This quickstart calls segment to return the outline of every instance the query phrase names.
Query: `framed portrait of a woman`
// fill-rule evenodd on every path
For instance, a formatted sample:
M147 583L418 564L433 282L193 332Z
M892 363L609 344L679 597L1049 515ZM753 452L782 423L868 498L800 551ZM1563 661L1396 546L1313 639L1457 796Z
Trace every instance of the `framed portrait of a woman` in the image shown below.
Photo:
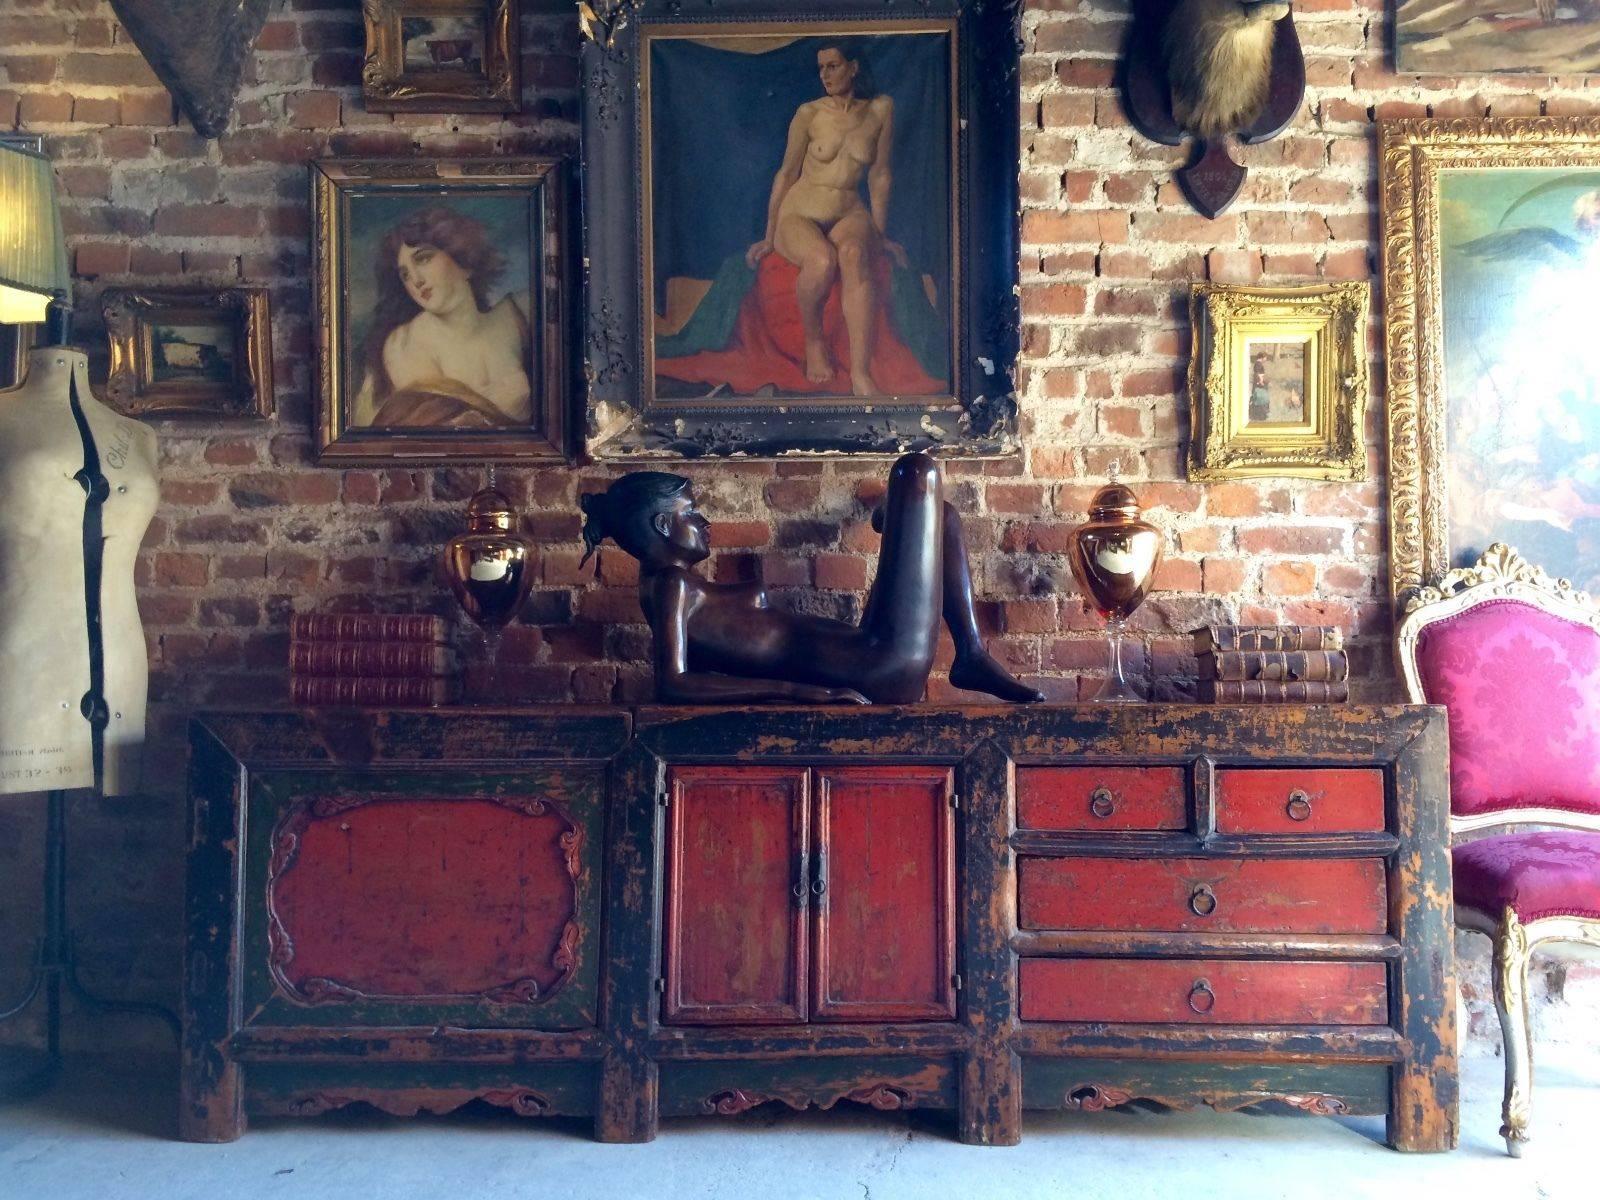
M319 375L318 450L323 461L560 459L566 457L570 393L567 308L571 274L566 242L566 177L559 159L508 158L491 160L323 160L312 164Z
M1003 455L1016 449L1013 373L1017 347L1017 59L1016 7L959 0L886 0L882 4L811 3L801 10L767 0L644 0L635 6L592 9L583 52L589 399L585 447L595 459L900 452L933 448L973 455Z

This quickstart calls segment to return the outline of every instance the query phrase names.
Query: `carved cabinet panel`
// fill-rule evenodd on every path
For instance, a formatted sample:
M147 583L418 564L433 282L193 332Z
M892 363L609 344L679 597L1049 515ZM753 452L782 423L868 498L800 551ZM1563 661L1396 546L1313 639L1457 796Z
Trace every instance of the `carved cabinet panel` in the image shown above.
M806 1021L950 1020L954 1018L954 835L950 772L943 767L824 767L680 766L672 772L668 820L662 1018L672 1024L796 1023Z
M534 768L504 775L475 774L470 784L435 773L335 775L268 771L252 785L246 864L249 889L264 900L247 911L247 1025L403 1025L445 1019L471 1024L571 1028L595 1024L599 958L598 887L603 777L598 770Z

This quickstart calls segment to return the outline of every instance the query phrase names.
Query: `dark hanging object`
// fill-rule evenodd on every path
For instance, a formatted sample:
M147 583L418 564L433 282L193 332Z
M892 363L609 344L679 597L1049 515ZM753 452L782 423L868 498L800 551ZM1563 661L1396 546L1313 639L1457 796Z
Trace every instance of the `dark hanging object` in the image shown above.
M214 139L222 134L230 121L245 63L276 0L128 0L110 0L114 12L147 61L202 136Z
M1129 120L1142 135L1165 145L1178 145L1193 136L1197 148L1192 162L1177 172L1178 183L1191 204L1208 219L1221 215L1237 196L1248 173L1229 154L1229 138L1236 136L1247 145L1269 140L1283 131L1299 112L1305 89L1305 63L1289 4L1281 0L1137 0L1124 61L1122 87Z

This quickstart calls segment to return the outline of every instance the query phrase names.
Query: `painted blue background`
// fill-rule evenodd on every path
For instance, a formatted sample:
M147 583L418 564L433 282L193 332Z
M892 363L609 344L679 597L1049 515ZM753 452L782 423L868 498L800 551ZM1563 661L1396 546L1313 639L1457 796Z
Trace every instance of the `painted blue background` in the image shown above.
M781 164L790 123L799 105L822 96L815 55L837 37L803 37L779 49L753 54L715 48L684 39L661 38L651 41L651 135L654 239L653 256L656 311L663 307L666 279L677 275L710 280L726 256L743 253L763 235L773 178ZM951 176L950 37L945 33L859 35L877 91L894 99L894 139L888 236L905 247L913 270L934 279L942 311L948 312L951 250L949 237Z

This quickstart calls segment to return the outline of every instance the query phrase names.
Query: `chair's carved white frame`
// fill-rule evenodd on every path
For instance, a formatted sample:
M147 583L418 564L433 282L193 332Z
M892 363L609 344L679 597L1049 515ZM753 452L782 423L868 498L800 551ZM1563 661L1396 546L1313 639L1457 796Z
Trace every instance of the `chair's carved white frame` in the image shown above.
M1532 951L1547 944L1563 943L1600 952L1600 920L1574 916L1551 916L1523 924L1509 906L1497 914L1456 904L1456 926L1487 935L1493 943L1493 986L1504 1044L1506 1077L1501 1134L1511 1155L1518 1158L1529 1135L1532 1077L1531 1034L1527 1001L1527 977ZM1409 600L1397 633L1397 653L1410 700L1426 704L1416 654L1422 630L1486 602L1506 599L1526 603L1561 619L1590 627L1600 637L1600 609L1586 592L1576 589L1565 579L1554 578L1503 543L1493 543L1473 566L1450 571L1436 587L1423 587ZM1545 825L1600 832L1600 815L1550 807L1508 807L1463 816L1451 815L1451 835L1523 825Z

